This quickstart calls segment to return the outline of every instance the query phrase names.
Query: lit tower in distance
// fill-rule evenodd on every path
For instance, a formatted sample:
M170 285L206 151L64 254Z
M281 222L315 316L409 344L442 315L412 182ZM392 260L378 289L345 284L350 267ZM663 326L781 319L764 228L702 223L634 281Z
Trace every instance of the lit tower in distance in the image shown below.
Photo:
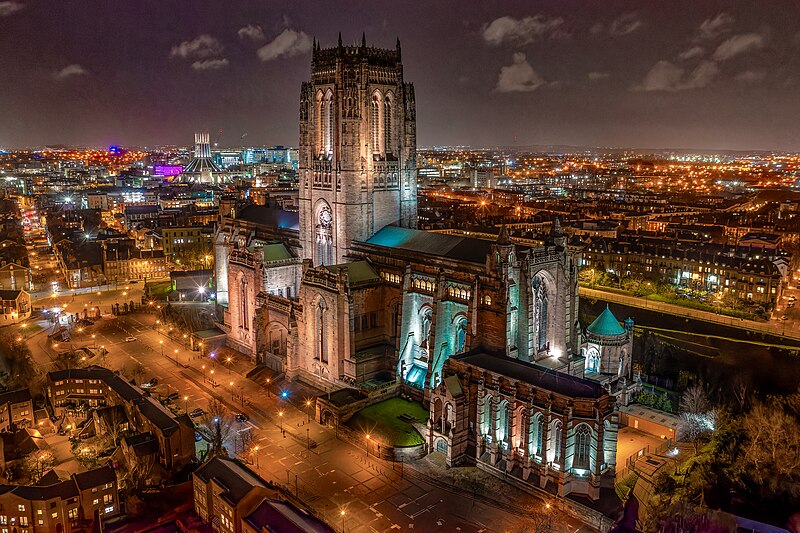
M195 142L194 159L182 170L182 180L191 182L210 183L219 183L223 181L226 175L218 165L213 161L211 152L210 141L210 134L207 132L200 132L194 134Z
M299 167L300 173L300 233L304 258L311 259L314 265L344 263L352 241L365 241L385 226L393 224L414 229L417 223L416 140L415 105L413 84L404 82L399 39L394 50L367 46L364 36L360 45L343 47L340 34L337 47L322 49L314 40L310 80L301 86Z

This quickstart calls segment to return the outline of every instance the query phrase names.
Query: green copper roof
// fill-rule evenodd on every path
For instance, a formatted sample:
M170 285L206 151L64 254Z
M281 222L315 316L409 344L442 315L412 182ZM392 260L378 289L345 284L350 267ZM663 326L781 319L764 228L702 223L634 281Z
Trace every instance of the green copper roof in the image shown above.
M338 265L333 265L324 267L333 272L337 272L342 269L347 270L350 283L354 283L374 281L379 281L381 278L369 264L366 260L351 262Z
M276 244L270 244L263 246L263 258L265 262L275 261L279 260L290 259L292 256L286 248L281 242Z
M605 310L588 326L587 330L592 333L598 335L620 335L625 334L625 330L607 306Z

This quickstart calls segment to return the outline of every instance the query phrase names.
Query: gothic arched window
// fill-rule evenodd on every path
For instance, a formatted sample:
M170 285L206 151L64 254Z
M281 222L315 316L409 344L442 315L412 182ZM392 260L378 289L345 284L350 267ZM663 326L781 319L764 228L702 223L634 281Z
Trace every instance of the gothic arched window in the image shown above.
M587 371L597 373L600 371L600 356L598 351L596 347L591 347L587 352Z
M554 463L555 462L559 463L561 460L561 452L563 433L562 428L562 424L560 420L554 420L552 427L552 439Z
M498 440L503 443L503 447L508 448L510 437L510 422L509 403L507 400L503 400L500 404L498 410L498 432L499 430Z
M324 106L323 102L324 98L322 93L318 91L316 98L315 112L316 126L316 137L314 140L316 147L316 153L320 158L324 152L324 123L325 125L324 116Z
M541 277L537 276L533 281L533 285L535 302L534 311L535 309L534 321L536 329L536 347L539 352L547 348L548 305L548 296L545 284Z
M323 146L323 153L326 158L330 158L332 155L333 141L333 124L334 120L333 105L333 93L329 90L325 95L322 106Z
M324 300L321 299L318 304L317 308L316 327L316 359L317 359L324 363L328 362L326 335L326 306Z
M242 276L240 283L240 294L241 310L240 314L241 318L241 325L244 329L249 330L249 307L248 296L247 277Z
M460 353L465 350L467 331L467 320L462 316L456 321L455 338L455 353Z
M492 424L492 395L486 394L483 399L480 424L480 429L481 435L490 435Z
M423 312L422 321L422 327L421 346L427 349L428 347L428 339L429 339L432 320L432 310L427 306Z
M530 429L530 439L529 452L530 454L539 456L543 455L544 419L543 415L541 413L537 413L531 420Z
M373 154L380 154L382 151L381 120L381 102L380 95L377 93L373 95L371 107L371 124L372 146Z
M582 424L575 430L575 444L573 466L575 468L589 469L590 463L591 432L588 426Z
M333 249L332 214L329 206L326 203L318 212L318 217L316 229L317 265L330 265L334 263Z
M384 101L383 123L384 143L384 151L387 153L393 153L392 146L393 108L391 95L387 94Z

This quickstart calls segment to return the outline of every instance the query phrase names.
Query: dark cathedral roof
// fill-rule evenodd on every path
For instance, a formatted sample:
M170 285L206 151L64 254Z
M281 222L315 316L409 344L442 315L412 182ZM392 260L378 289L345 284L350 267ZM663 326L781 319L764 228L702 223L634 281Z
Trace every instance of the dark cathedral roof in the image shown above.
M556 371L531 363L505 356L499 356L482 353L451 356L463 363L530 384L534 386L567 396L575 398L598 398L607 394L606 389L597 382Z
M287 211L277 208L251 204L245 207L238 213L237 218L243 220L267 226L273 226L278 228L299 229L299 213Z
M444 234L391 226L385 226L366 242L373 245L400 249L462 261L485 264L487 255L491 253L492 242L485 240L461 236Z

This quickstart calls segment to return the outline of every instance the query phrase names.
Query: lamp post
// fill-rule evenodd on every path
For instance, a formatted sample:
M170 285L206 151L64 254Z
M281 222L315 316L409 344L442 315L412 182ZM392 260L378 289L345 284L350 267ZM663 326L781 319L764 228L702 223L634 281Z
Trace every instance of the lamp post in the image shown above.
M280 428L282 435L284 434L283 423L283 411L279 411Z
M310 410L311 402L310 400L306 400L305 404L307 408L307 422L310 423Z
M184 401L185 412L188 412L188 395L184 395L183 399Z
M228 372L230 375L231 371L231 365L232 359L229 355L226 359L226 363L228 368Z
M163 348L164 341L163 340L159 340L159 341L161 348L161 354L162 358L164 357L164 353Z
M267 394L269 398L270 396L270 390L271 382L271 378L267 378L266 380L266 384Z
M174 351L175 361L177 365L178 359L178 349L175 349Z
M257 467L259 466L258 455L259 446L257 445L253 447L253 450L256 461L256 465Z
M369 449L370 435L368 434L366 434L365 451L365 457L368 457L369 453Z
M233 386L234 384L232 380L231 382L230 380L229 385L231 392L232 398L232 402L235 398L235 395Z
M345 531L345 516L346 514L344 509L342 509L340 513L342 518L342 532L344 533Z

